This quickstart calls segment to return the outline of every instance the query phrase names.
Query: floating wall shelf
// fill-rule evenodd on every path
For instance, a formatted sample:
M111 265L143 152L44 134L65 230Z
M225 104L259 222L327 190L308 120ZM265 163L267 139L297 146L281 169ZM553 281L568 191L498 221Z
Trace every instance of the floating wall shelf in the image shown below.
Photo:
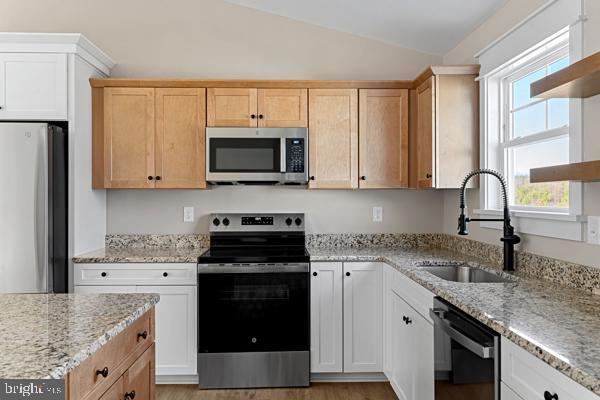
M588 98L600 94L600 51L544 78L532 83L530 87L530 93L531 97L544 98Z
M600 161L591 161L587 162L576 163L538 168L530 169L530 182L534 183L560 181L600 181Z

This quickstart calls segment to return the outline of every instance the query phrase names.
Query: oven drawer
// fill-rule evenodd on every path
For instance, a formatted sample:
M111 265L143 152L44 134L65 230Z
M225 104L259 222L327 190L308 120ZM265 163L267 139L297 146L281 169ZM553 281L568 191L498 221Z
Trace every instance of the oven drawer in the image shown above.
M550 396L556 394L560 400L600 400L599 397L549 365L502 336L501 349L501 373L502 381L520 397L524 400L537 400L545 398L544 393L548 392Z
M149 285L153 286L168 285L192 285L196 284L197 274L197 265L189 263L120 263L116 264L100 263L93 263L89 264L74 264L74 284L77 286L91 285L96 286L113 285Z

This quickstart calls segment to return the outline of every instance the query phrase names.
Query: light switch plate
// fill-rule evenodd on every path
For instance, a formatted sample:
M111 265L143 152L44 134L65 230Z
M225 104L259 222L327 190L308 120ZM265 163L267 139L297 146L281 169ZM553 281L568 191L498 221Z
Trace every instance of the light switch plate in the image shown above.
M375 222L383 222L383 207L379 206L374 206L372 209L372 221Z
M183 210L183 221L186 222L193 222L194 220L194 207L184 207Z
M600 245L600 216L587 216L587 243L593 244Z

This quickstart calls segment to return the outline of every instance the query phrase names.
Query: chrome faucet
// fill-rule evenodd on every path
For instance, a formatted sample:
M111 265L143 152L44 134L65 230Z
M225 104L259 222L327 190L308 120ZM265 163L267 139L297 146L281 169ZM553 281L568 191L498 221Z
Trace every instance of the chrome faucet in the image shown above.
M507 185L503 176L499 173L490 169L479 169L471 172L465 177L461 185L459 194L460 200L460 215L458 219L458 235L468 235L467 223L473 221L496 221L503 222L503 235L500 240L504 243L504 271L514 271L514 245L520 243L520 237L514 234L514 228L510 222L510 215L508 206L507 189ZM468 218L465 212L466 207L465 202L465 189L466 185L471 178L481 174L486 174L494 176L500 181L502 190L503 210L503 219L488 219L484 218L480 219Z

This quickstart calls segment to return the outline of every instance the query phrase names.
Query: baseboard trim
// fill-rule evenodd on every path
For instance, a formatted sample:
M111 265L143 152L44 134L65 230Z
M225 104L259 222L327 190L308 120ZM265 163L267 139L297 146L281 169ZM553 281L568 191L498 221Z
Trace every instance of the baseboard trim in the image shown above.
M155 379L155 383L158 384L198 384L198 375L156 375Z
M311 382L387 382L388 380L383 373L312 373L310 378Z

